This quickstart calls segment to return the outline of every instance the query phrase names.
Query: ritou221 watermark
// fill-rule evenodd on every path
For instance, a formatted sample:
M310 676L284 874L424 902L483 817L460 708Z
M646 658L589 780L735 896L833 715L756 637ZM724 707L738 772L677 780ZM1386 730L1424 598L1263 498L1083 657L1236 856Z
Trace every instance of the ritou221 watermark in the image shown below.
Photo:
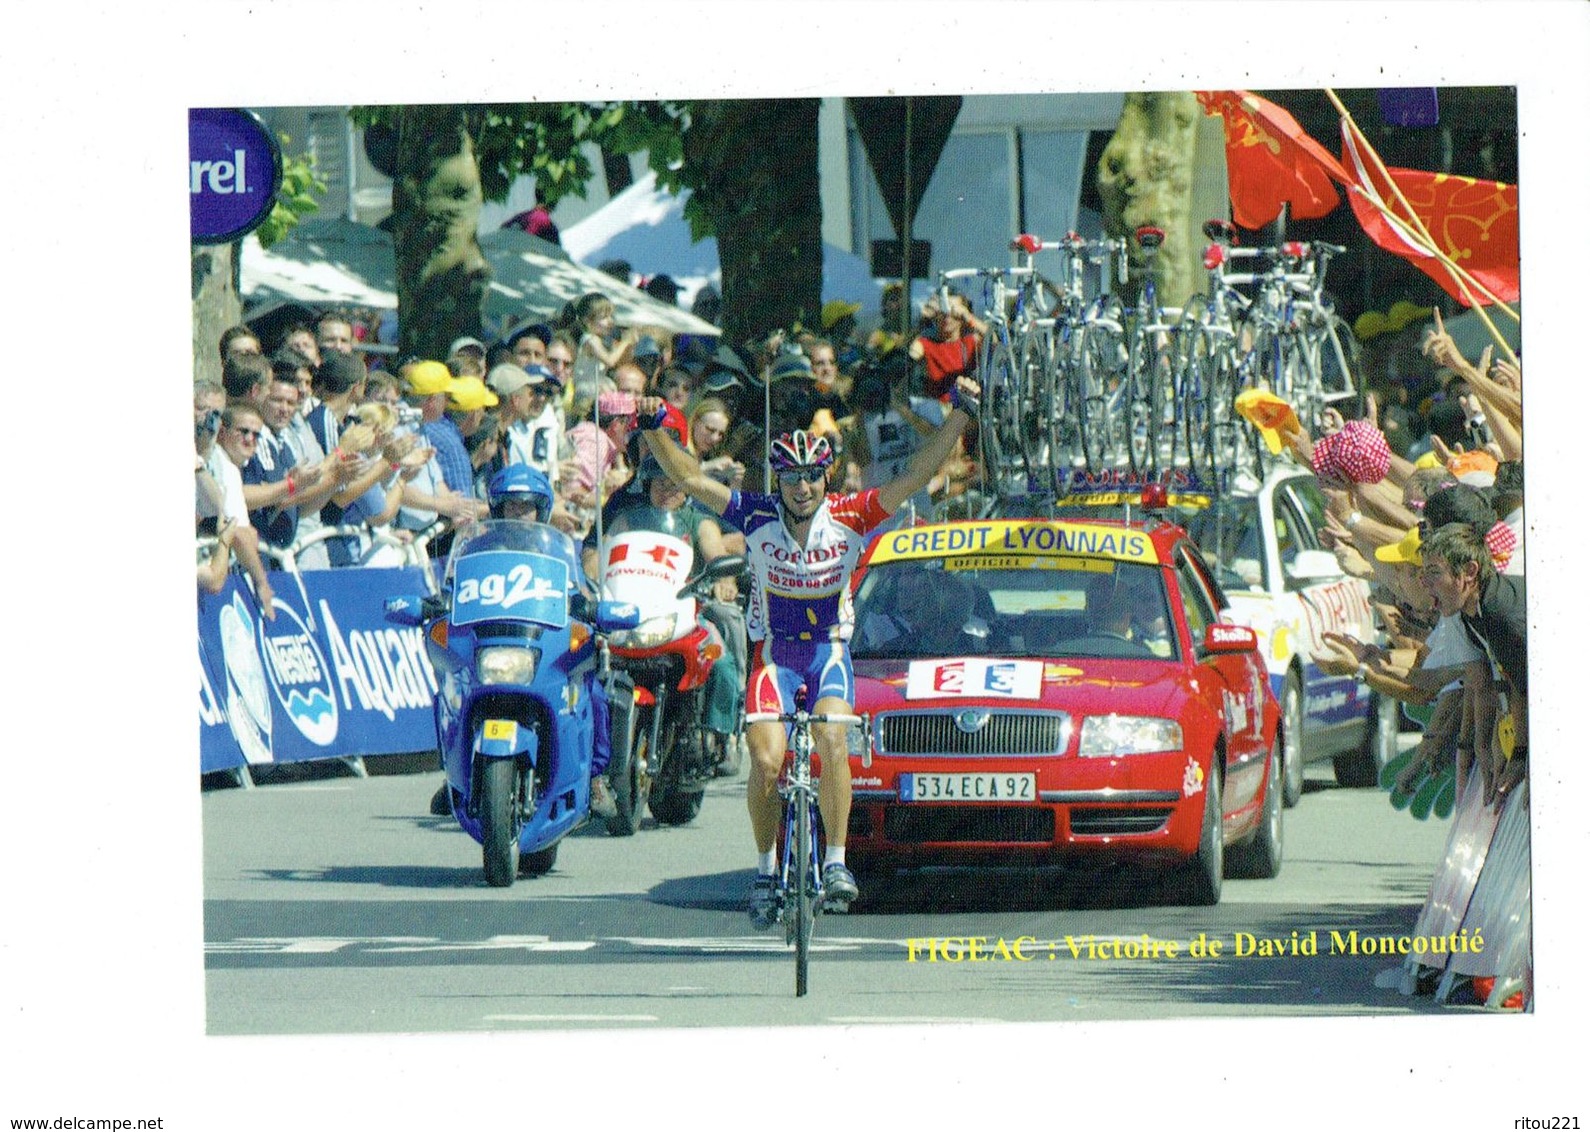
M1580 1128L1579 1118L1575 1116L1555 1116L1544 1118L1532 1118L1522 1117L1515 1120L1513 1127L1517 1129L1538 1130L1576 1130Z
M1344 931L1332 929L1323 935L1317 930L1290 933L1288 937L1264 938L1248 932L1234 932L1230 938L1211 938L1206 932L1189 941L1154 939L1145 933L1135 938L1064 935L1058 939L1041 940L1028 934L1014 938L975 936L911 938L906 940L907 962L1028 962L1042 958L1105 961L1109 960L1312 957L1320 955L1322 942L1328 955L1385 956L1475 954L1484 952L1484 936L1468 929L1437 936L1364 935L1356 929Z

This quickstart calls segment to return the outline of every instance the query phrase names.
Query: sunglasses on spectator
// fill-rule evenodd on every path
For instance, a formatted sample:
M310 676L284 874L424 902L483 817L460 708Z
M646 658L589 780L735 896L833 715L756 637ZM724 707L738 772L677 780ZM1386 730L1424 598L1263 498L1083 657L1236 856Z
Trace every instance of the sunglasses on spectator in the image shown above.
M779 472L779 481L782 485L792 487L802 483L808 483L819 482L825 479L825 469L812 467Z

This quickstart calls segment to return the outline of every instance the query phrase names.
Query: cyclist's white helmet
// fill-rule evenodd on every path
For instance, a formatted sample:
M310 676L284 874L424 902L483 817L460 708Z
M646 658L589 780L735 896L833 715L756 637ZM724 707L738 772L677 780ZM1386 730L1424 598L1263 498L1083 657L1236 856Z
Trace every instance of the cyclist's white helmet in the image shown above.
M809 433L804 430L794 430L773 440L770 449L771 465L774 473L808 467L826 469L833 463L834 457L832 447L826 437Z

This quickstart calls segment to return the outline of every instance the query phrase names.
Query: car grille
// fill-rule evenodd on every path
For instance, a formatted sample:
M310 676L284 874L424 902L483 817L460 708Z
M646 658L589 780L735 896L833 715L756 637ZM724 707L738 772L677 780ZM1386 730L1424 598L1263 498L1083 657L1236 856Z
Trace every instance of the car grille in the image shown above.
M921 807L887 807L884 816L884 835L888 840L901 843L952 842L1051 843L1055 838L1054 810L1047 808L934 805Z
M1035 713L990 711L985 724L973 732L964 731L956 722L963 712L896 712L882 715L879 726L879 752L886 755L999 756L1055 756L1064 752L1070 740L1071 726L1070 716L1062 712Z
M1151 833L1163 828L1172 812L1170 808L1125 808L1073 806L1070 811L1070 828L1073 834L1094 836Z

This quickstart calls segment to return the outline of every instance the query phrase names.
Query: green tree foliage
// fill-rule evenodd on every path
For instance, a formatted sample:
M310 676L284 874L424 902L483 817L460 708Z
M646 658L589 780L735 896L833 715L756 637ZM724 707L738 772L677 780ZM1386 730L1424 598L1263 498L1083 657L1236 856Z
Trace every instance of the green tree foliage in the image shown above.
M472 273L479 251L468 219L469 193L444 201L426 197L425 184L460 192L457 170L437 179L439 163L468 151L476 167L478 187L473 221L478 221L478 200L504 200L518 175L532 174L548 207L569 196L583 197L594 170L584 145L620 155L645 151L663 189L692 191L684 211L694 238L717 237L724 276L725 333L734 341L749 341L776 327L815 321L821 303L821 214L817 187L817 100L696 100L666 102L586 102L416 107L366 106L351 111L355 124L395 126L400 135L399 179L415 189L412 195L394 194L394 213L414 209L431 216L432 222L415 224L396 214L396 231L410 227L416 241L431 241L434 263L415 248L398 256L400 305L404 305L404 349L410 349L409 324L417 322L464 325L476 286L484 294L485 279ZM446 142L418 144L416 130L440 130ZM443 301L445 311L406 305L403 298ZM405 284L404 273L418 272L426 285ZM427 343L450 331L416 331ZM429 166L404 164L424 150ZM457 289L443 300L449 278Z
M284 238L303 216L316 212L320 207L315 197L325 195L327 184L316 175L313 155L287 156L286 149L292 139L283 133L280 137L283 151L281 186L271 212L255 231L262 248L269 248Z

